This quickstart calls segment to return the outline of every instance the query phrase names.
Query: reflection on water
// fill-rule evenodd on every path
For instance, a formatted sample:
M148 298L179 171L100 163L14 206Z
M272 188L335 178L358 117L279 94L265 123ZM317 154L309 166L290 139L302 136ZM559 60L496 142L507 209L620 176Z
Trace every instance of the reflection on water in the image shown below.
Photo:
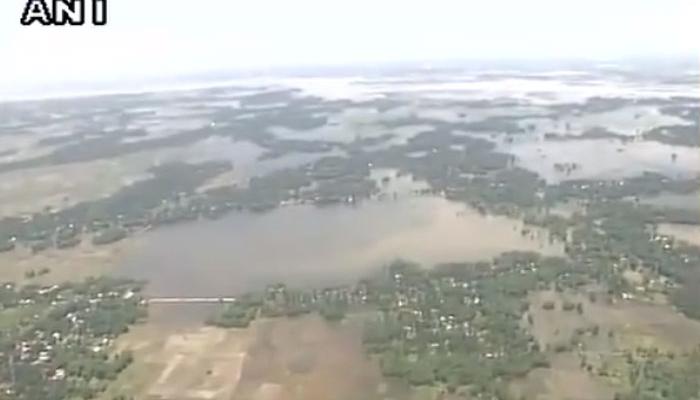
M482 216L472 210L440 198L408 197L395 201L368 201L354 208L346 207L317 208L310 206L283 207L266 214L232 214L221 220L194 223L151 232L144 237L145 245L127 257L117 273L150 281L150 292L155 295L228 295L259 288L269 283L283 282L296 286L317 286L352 281L368 273L374 268L400 257L429 265L440 262L487 259L503 252L517 249L539 251L551 254L562 254L561 244L550 245L544 231L532 237L522 237L520 222L500 217Z

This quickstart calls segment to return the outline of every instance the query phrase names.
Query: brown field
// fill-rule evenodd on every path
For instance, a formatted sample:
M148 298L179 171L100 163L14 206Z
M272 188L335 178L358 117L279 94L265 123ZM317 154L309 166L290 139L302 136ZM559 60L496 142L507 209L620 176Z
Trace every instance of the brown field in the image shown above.
M167 307L160 309L152 306L152 313L157 314L144 325L137 326L119 340L116 347L118 351L129 349L135 353L135 362L110 387L101 398L108 400L119 394L127 394L138 399L218 400L230 400L241 376L242 367L254 330L227 330L203 326L199 323L184 323L176 316L169 321L163 321L160 314L177 312L175 308Z
M102 398L106 400L118 394L127 394L137 399L182 400L269 400L364 399L383 398L390 393L399 394L398 389L383 382L377 364L364 355L359 336L360 325L355 317L337 325L327 323L317 316L308 316L295 319L259 320L247 329L223 329L201 326L201 322L183 322L164 321L161 314L149 319L148 323L138 326L118 341L117 350L132 349L137 359L110 388ZM164 313L172 313L180 306L173 306Z
M535 321L532 331L541 344L553 343L560 339L568 340L575 329L580 327L584 328L596 325L600 327L600 336L606 336L611 329L617 338L613 344L617 348L629 348L631 344L628 339L646 339L647 344L670 349L682 350L692 348L700 342L700 322L689 319L674 310L670 306L633 300L609 302L605 296L599 294L596 302L592 304L586 295L577 293L557 293L553 291L543 291L530 295L531 309ZM562 311L561 305L565 299L575 303L582 303L584 312L580 316L575 310L568 312ZM548 311L542 309L542 303L548 299L556 303L556 310ZM644 344L635 341L636 346Z
M539 369L529 374L527 378L515 383L512 390L517 394L540 400L569 399L610 399L616 390L624 390L626 383L626 364L623 357L626 352L633 352L638 348L656 348L663 351L682 351L691 349L700 343L700 322L689 319L673 310L670 306L636 301L623 301L609 302L605 296L598 293L597 302L591 302L586 294L568 292L560 293L549 290L533 293L530 297L530 311L534 322L530 329L542 348L553 350L559 345L568 345L568 351L561 353L552 353L550 369ZM599 327L598 336L588 332L580 337L581 346L572 346L571 341L577 328L589 329L595 326ZM562 311L562 305L565 300L583 305L583 313L579 314L576 310ZM554 301L555 310L545 310L541 307L545 301ZM589 371L582 367L583 362L593 369Z
M577 356L573 354L562 354L552 357L550 369L538 369L531 372L527 378L513 383L511 388L516 397L524 396L529 400L604 400L613 398L615 391L612 387L598 377L581 370Z
M360 340L362 316L354 316L339 324L331 324L314 315L291 319L266 319L257 321L248 329L222 329L202 326L201 320L210 310L171 305L151 307L151 316L146 324L137 327L117 342L118 350L133 349L136 360L105 394L104 400L118 394L126 394L137 399L156 400L256 400L396 399L427 400L439 398L432 389L409 389L383 379L376 362L365 355ZM679 351L690 348L700 342L700 322L692 321L674 312L670 307L632 301L609 302L600 294L596 302L591 302L587 295L568 292L542 291L531 295L532 332L543 347L553 348L558 344L569 344L577 328L601 327L598 336L587 333L581 336L582 347L574 346L561 354L550 350L552 368L536 370L510 386L514 394L537 400L579 399L586 400L612 399L614 393L626 389L624 354L640 346ZM583 313L561 310L563 300L583 303ZM555 310L545 311L541 306L548 299L556 303ZM590 371L581 365L591 365Z
M281 319L261 321L255 325L255 338L249 350L238 389L233 399L248 400L291 400L352 399L361 398L365 399L378 398L384 386L377 365L364 354L359 338L359 324L352 320L347 321L341 325L328 324L315 315L296 319Z

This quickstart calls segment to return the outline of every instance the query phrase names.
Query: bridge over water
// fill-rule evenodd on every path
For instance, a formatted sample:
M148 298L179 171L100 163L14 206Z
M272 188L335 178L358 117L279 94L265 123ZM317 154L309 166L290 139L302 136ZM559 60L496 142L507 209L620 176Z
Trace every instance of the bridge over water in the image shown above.
M235 302L237 300L233 297L151 297L144 300L149 304L208 304L231 303Z

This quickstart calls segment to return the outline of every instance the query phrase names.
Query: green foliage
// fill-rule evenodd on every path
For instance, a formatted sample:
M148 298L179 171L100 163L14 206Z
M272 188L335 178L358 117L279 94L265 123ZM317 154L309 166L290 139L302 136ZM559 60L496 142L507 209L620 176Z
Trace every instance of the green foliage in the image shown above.
M109 228L102 231L96 233L91 242L96 245L104 245L113 243L126 238L128 232L124 228Z
M20 319L19 323L0 340L0 382L14 382L10 392L3 392L4 397L13 400L58 399L89 399L99 395L106 387L109 381L113 380L133 362L133 354L126 352L110 355L110 342L143 316L145 311L137 294L140 288L140 283L116 279L101 278L75 284L42 288L35 286L26 286L20 289L4 286L0 293L3 305L0 313L20 311L30 303L32 318ZM61 371L63 375L56 375Z
M248 327L256 315L257 309L253 307L248 307L247 305L234 303L232 304L223 306L222 310L210 318L205 322L208 324L225 328L243 328Z

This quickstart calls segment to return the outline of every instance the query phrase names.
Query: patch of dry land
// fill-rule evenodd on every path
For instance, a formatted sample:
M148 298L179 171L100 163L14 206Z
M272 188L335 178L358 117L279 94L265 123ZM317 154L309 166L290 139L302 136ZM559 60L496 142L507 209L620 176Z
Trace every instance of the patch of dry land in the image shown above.
M135 361L108 389L101 398L108 400L122 394L127 394L137 399L229 400L237 387L250 343L254 336L254 330L226 330L189 322L184 324L180 321L163 321L162 314L177 314L177 309L168 308L160 309L154 306L151 311L157 315L149 317L148 323L134 327L129 333L119 338L116 351L131 350L135 355Z
M157 318L135 328L117 342L119 350L132 349L136 360L102 397L107 400L118 394L125 394L138 399L217 400L288 400L367 399L384 398L389 392L398 390L383 382L378 366L363 351L360 339L361 324L354 316L340 324L331 324L314 315L291 319L258 320L246 329L224 329L191 324L178 327L157 322Z
M361 324L351 318L340 324L329 324L316 315L295 319L280 319L261 321L255 326L255 339L250 347L239 386L234 398L242 400L290 400L353 399L360 398L367 399L378 398L385 388L377 365L365 355L360 340Z
M445 398L432 388L409 388L383 378L376 362L365 354L361 341L364 315L352 315L340 323L330 323L315 315L294 318L258 319L248 329L225 329L203 326L200 320L212 310L194 310L180 305L152 306L150 319L118 340L117 350L133 350L136 360L109 389L102 400L110 400L118 394L149 400L249 400L404 399L409 400ZM625 359L640 348L680 353L700 344L700 322L688 319L667 306L631 300L616 300L593 286L578 292L546 290L530 293L530 308L521 321L550 356L551 368L539 368L511 384L511 390L515 396L538 400L583 399L597 400L613 398L615 393L625 391L630 368Z
M590 293L558 292L551 289L530 294L530 309L523 321L543 349L548 349L551 355L551 368L534 370L526 378L513 383L513 390L518 396L524 395L529 399L545 400L572 399L613 399L614 393L626 390L628 371L626 357L639 349L656 349L666 352L681 352L690 350L700 343L700 322L689 319L678 313L669 306L631 300L627 301L614 301L605 294L591 289Z

